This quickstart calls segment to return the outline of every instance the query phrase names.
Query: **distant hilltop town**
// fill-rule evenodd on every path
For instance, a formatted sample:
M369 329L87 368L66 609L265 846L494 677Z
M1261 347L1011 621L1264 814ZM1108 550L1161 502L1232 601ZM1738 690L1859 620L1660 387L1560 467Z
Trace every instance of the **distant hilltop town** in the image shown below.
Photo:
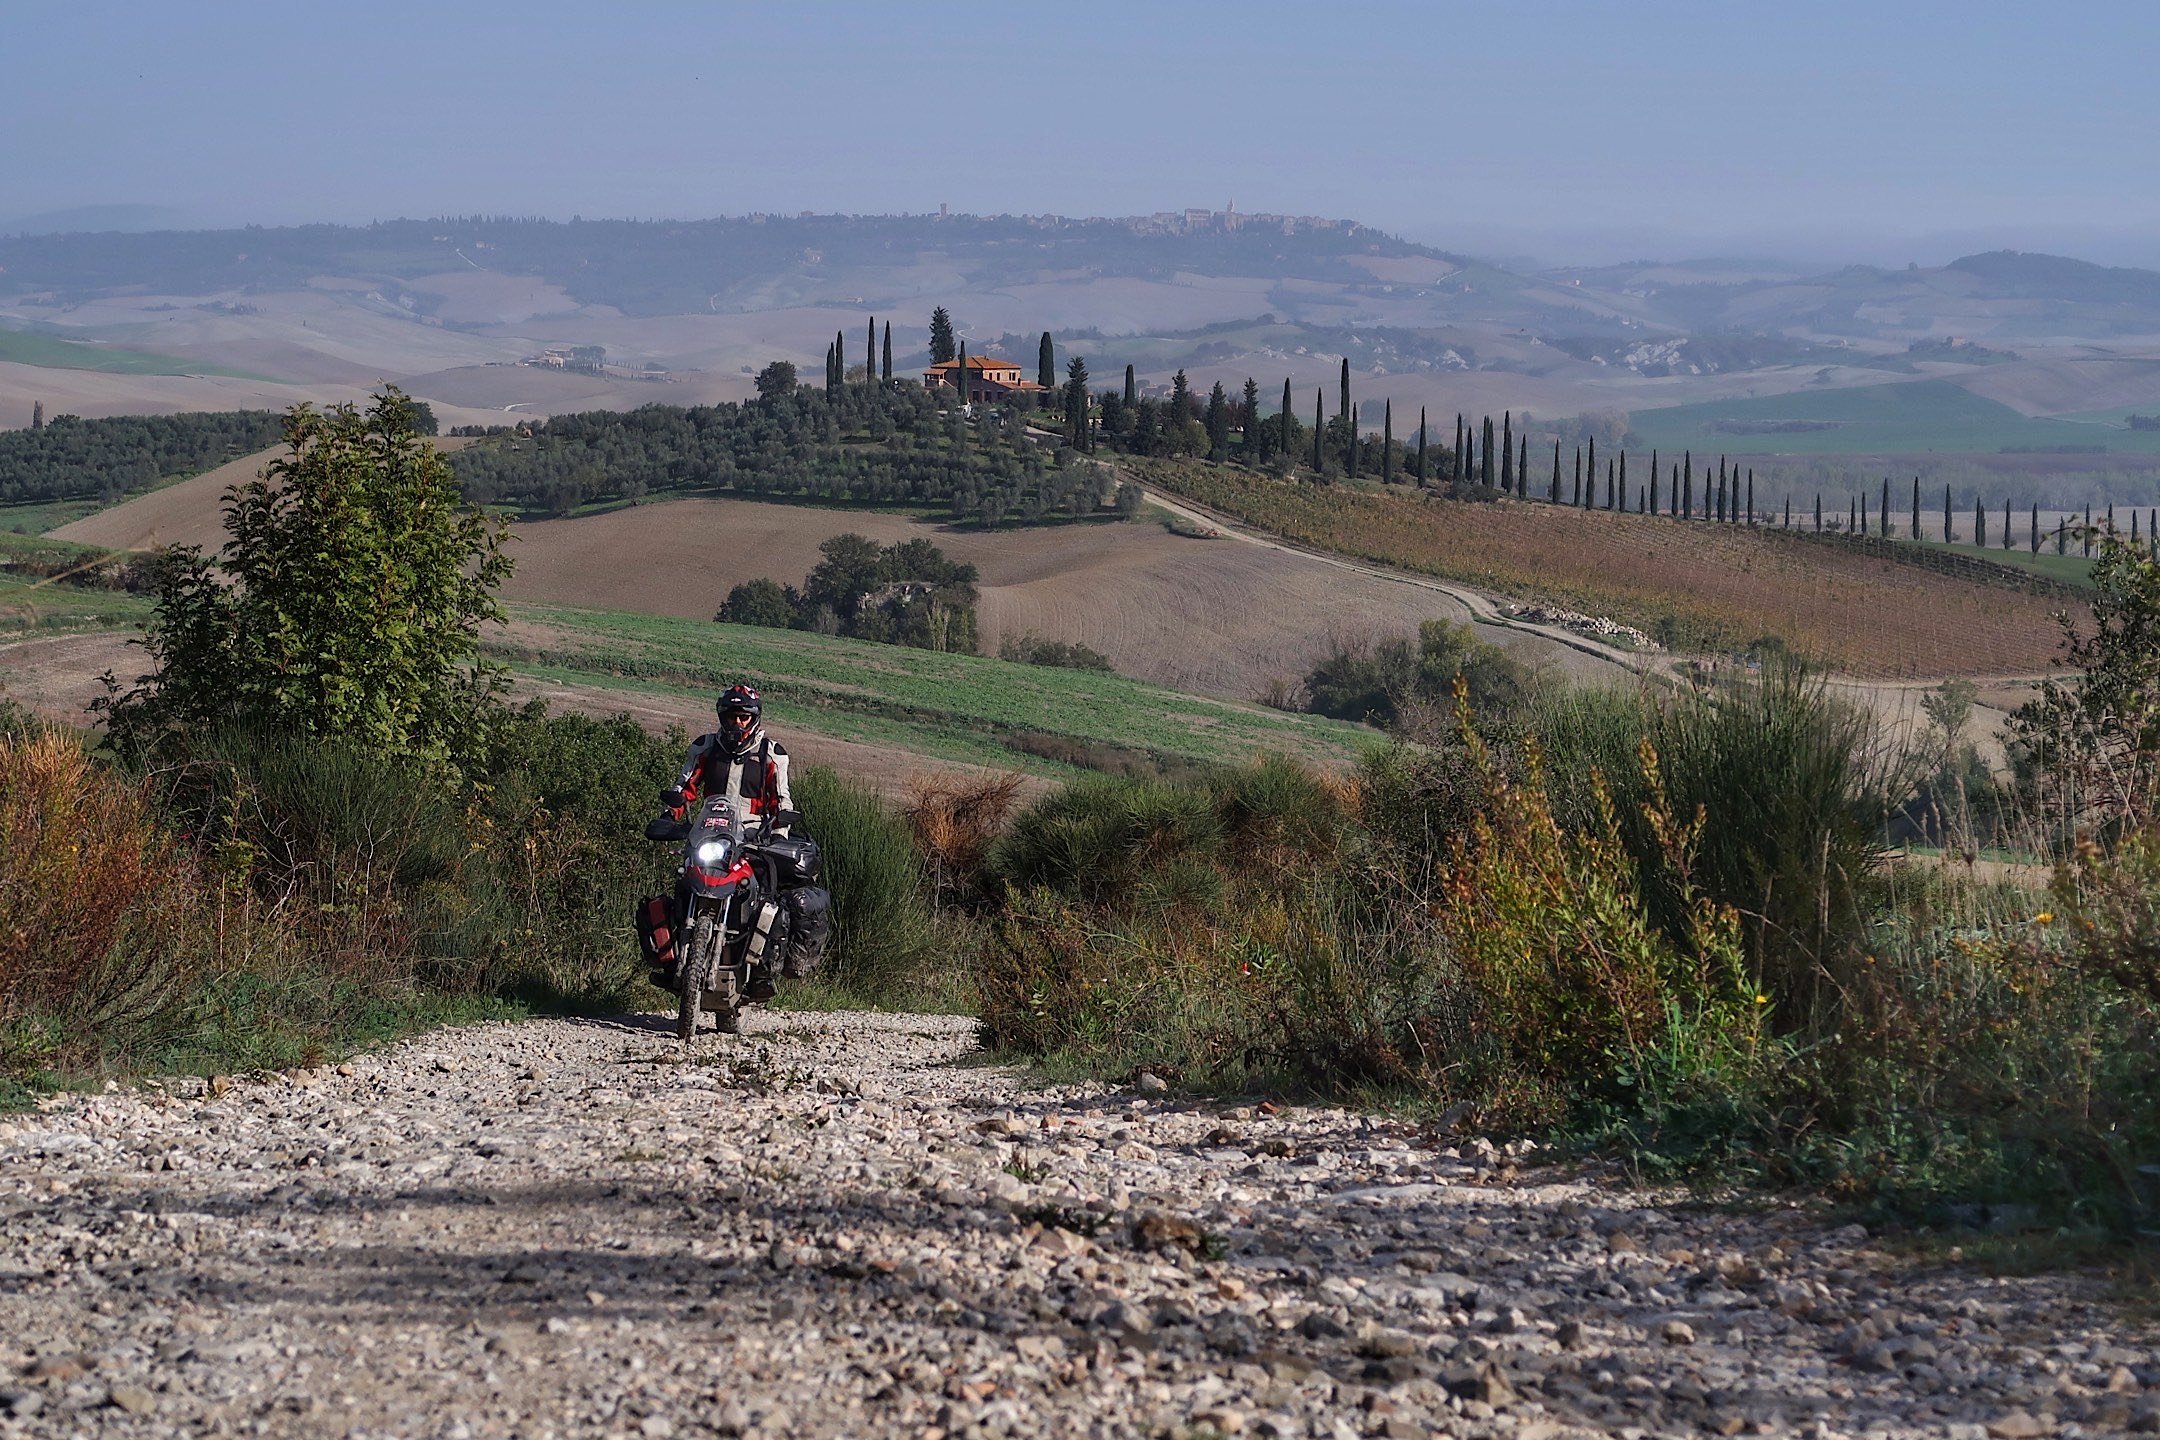
M1121 217L1075 217L1049 213L1034 215L1002 213L992 216L953 212L942 203L934 217L941 220L990 220L1053 229L1075 226L1119 226L1140 234L1188 234L1274 228L1284 234L1311 233L1361 234L1371 228L1359 222L1320 216L1238 212L1232 200L1221 210L1197 208ZM914 212L877 216L825 213L806 210L787 214L754 211L743 217L750 222L915 218Z

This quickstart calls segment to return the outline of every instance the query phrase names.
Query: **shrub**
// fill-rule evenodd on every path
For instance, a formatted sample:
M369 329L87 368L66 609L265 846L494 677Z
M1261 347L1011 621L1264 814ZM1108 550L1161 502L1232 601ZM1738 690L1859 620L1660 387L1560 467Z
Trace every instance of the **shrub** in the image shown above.
M1704 1073L1751 1064L1767 998L1749 985L1738 916L1697 889L1691 876L1704 822L1678 820L1664 794L1656 752L1645 743L1638 760L1648 795L1642 816L1657 846L1654 864L1682 910L1680 934L1661 930L1646 903L1645 866L1629 851L1611 791L1597 772L1590 777L1595 823L1572 833L1562 825L1549 798L1543 765L1533 745L1522 781L1506 781L1472 734L1470 755L1488 789L1490 804L1451 845L1451 863L1440 890L1440 920L1478 1011L1476 1025L1494 1041L1492 1087L1530 1081L1531 1092L1612 1102L1656 1075L1664 1087L1688 1086Z
M1602 826L1594 777L1601 775L1610 792L1623 841L1648 878L1647 897L1668 940L1686 945L1691 908L1673 873L1658 866L1663 848L1647 809L1658 799L1639 756L1655 753L1665 802L1677 817L1702 817L1690 878L1703 893L1742 914L1752 968L1778 1002L1783 1022L1798 1025L1836 1002L1878 900L1885 822L1903 776L1900 757L1888 749L1867 714L1831 695L1816 676L1786 667L1752 681L1661 697L1640 691L1576 692L1544 705L1532 725L1547 750L1551 794L1568 829L1595 834Z
M907 827L876 795L817 766L799 772L792 787L808 831L822 846L825 885L832 895L832 931L825 979L848 994L871 1001L895 1001L940 990L953 978L937 969L939 939L931 897Z
M1375 642L1339 641L1304 680L1312 712L1387 727L1398 726L1423 710L1439 707L1445 712L1441 729L1452 725L1454 687L1459 679L1466 687L1471 707L1484 723L1507 723L1530 698L1535 688L1532 673L1498 647L1478 639L1469 626L1434 620L1422 623L1416 641L1398 637Z
M1040 666L1103 672L1110 672L1113 667L1107 658L1087 646L1072 642L1047 640L1030 633L1019 637L1006 636L1000 641L999 657L1004 660Z
M904 813L917 852L930 867L933 892L943 898L966 894L977 883L993 842L1006 824L1024 780L1016 773L967 778L941 773L917 777L910 786L910 802Z
M6 1048L20 1051L31 1044L26 1028L38 1016L65 1030L123 1023L165 1005L185 971L178 963L181 942L200 921L207 894L185 849L156 826L146 787L102 774L73 741L50 733L0 740L0 1033L14 1037ZM57 1035L37 1048L59 1048Z

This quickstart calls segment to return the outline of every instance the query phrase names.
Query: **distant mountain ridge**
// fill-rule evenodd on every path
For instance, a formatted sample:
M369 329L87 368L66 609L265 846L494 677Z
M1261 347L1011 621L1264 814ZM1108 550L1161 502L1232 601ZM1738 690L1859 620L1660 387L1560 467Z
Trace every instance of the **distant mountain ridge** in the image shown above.
M1049 272L1074 270L1167 280L1181 271L1352 283L1374 278L1354 261L1424 258L1455 265L1459 260L1352 221L1191 211L1116 219L997 216L753 216L700 220L551 220L473 217L229 230L20 236L0 241L0 270L8 290L46 290L75 299L136 289L193 295L254 288L293 288L323 273L406 280L469 268L545 278L581 303L612 305L633 316L763 308L824 298L855 272L899 272L938 262L976 284L1011 284Z

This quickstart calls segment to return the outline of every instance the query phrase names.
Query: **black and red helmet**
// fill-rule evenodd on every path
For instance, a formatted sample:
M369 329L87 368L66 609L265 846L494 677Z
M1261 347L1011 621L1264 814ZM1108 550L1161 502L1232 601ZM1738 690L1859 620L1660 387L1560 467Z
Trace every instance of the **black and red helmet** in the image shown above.
M720 736L736 754L743 753L758 741L761 726L762 702L759 692L749 685L738 683L723 691L715 702Z

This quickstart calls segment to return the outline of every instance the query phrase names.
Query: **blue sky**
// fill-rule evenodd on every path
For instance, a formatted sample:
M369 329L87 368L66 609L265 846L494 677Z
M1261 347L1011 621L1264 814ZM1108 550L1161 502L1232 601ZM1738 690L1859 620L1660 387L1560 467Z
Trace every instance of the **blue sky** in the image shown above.
M1197 205L1351 216L1447 245L1581 255L1854 250L1856 258L1936 260L1989 241L2095 253L2160 248L2160 5L1636 0L1632 3L1040 4L391 3L356 5L89 2L14 8L0 65L0 219L94 203L154 204L194 224L488 212L653 216L798 210L1128 213Z

